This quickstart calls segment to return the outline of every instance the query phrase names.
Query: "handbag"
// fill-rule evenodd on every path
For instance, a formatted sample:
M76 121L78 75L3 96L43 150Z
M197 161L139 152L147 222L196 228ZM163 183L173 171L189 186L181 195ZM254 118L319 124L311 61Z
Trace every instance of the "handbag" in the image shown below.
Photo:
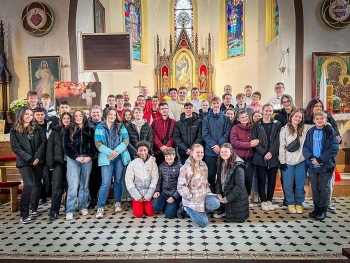
M129 153L127 149L125 149L121 154L121 156L122 162L124 166L128 165L131 161L131 158Z
M300 149L300 142L298 136L297 138L287 145L286 146L286 150L289 152L294 152Z

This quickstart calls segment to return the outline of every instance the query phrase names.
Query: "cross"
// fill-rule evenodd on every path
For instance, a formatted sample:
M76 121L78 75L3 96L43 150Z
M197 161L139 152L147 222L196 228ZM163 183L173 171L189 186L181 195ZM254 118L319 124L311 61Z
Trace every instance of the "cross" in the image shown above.
M139 90L139 94L141 94L141 90L143 86L141 86L141 82L139 79L139 86L134 86L134 88L138 88Z
M82 96L83 99L86 99L86 105L89 107L93 106L92 105L92 98L95 98L96 97L96 93L94 92L89 88L88 87L85 91L87 92L85 93L83 93Z

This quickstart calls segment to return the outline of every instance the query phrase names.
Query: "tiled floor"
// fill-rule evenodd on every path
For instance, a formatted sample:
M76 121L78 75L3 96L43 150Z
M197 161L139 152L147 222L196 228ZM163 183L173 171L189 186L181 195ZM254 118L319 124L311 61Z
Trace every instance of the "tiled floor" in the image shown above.
M210 225L203 229L193 225L190 219L182 220L178 219L168 220L162 215L157 215L153 217L135 218L129 203L123 204L123 213L114 213L112 206L108 206L108 211L103 219L97 220L93 211L86 217L80 216L76 213L75 221L65 221L64 216L53 222L48 221L49 203L39 207L40 216L33 223L26 225L19 223L19 213L11 213L8 204L0 205L0 258L11 256L53 257L57 258L69 255L69 259L76 256L83 257L117 257L121 258L138 257L172 258L176 257L223 258L232 256L238 258L268 258L275 257L288 258L293 257L309 259L315 257L332 258L341 258L341 248L350 246L350 197L338 197L334 203L337 208L336 213L328 213L327 219L322 222L312 220L308 218L308 213L312 208L310 198L305 203L305 213L301 215L291 215L286 213L286 208L281 206L282 199L276 199L275 206L277 210L270 212L262 212L257 205L251 211L250 218L243 224L226 223L221 219L211 219Z

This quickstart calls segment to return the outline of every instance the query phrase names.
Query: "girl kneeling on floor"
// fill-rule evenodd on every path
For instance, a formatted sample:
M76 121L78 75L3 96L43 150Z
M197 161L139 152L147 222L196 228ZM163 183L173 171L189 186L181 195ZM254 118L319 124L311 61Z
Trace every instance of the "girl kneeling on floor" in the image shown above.
M194 222L201 227L205 227L209 222L205 211L214 211L220 207L220 202L216 195L212 194L208 182L208 166L202 161L204 154L204 149L202 145L198 144L193 144L190 156L182 167L179 175L177 188L179 193L182 197L182 201L183 203L178 212L178 216L182 219L185 212L189 215Z
M245 185L245 168L246 166L241 158L236 155L230 143L224 143L220 149L220 156L218 162L218 177L216 183L216 192L220 201L224 206L225 213L222 212L214 215L215 218L223 217L226 213L226 222L234 222L243 223L249 216L249 201L247 191Z
M134 215L138 218L142 217L144 213L149 216L153 216L154 212L152 208L152 197L155 191L158 181L159 176L158 173L158 168L154 158L148 154L150 149L150 144L145 141L141 141L136 144L138 158L136 158L128 164L127 170L125 176L125 180L126 186L132 198L132 204Z

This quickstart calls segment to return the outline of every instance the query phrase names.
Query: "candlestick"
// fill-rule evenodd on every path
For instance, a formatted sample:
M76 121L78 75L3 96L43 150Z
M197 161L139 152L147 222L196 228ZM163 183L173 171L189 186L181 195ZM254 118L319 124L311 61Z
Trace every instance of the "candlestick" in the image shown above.
M331 112L333 113L333 85L327 85L326 90L326 109Z

